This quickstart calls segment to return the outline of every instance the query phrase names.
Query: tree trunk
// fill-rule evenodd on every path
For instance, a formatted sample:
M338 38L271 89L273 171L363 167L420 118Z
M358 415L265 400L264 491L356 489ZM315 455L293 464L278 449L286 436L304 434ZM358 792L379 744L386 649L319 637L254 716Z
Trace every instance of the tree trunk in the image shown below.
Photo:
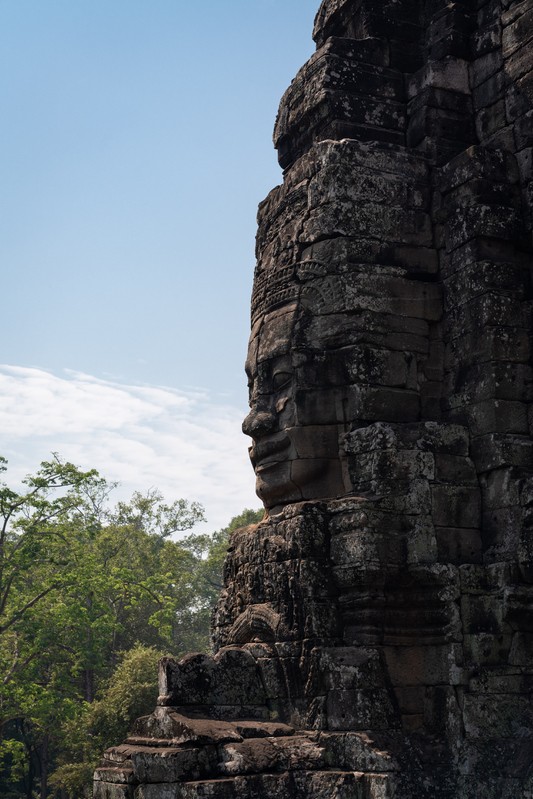
M94 700L94 669L90 668L84 670L84 697L86 702L92 703Z
M90 667L85 669L84 670L84 687L85 701L91 704L94 700L94 668ZM87 647L88 661L89 663L94 662L93 655L93 638L91 625L89 623L87 630ZM89 612L89 620L91 617L91 612L93 605L93 595L91 591L86 599L86 605Z
M48 790L48 766L49 744L49 736L45 733L40 749L41 772L40 787L40 795L41 799L46 799Z

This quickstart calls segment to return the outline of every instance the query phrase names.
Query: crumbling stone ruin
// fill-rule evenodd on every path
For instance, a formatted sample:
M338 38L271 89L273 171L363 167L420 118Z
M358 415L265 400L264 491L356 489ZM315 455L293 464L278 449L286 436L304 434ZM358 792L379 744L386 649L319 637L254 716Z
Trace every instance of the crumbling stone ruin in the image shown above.
M248 371L252 410L245 421L259 493L268 511L264 521L235 533L225 567L225 585L214 618L215 656L197 655L161 663L161 695L153 715L140 719L126 742L107 751L95 781L95 799L531 799L533 793L533 480L531 330L533 103L533 2L527 0L324 0L315 21L316 52L298 74L282 99L274 136L285 178L260 206Z

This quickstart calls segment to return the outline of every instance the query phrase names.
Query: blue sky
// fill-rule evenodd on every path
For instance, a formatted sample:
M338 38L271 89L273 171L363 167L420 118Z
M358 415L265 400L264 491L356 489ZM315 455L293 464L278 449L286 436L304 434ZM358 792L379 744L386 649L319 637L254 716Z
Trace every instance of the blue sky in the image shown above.
M319 0L205 0L201 4L182 0L0 0L0 95L3 121L0 131L0 251L4 266L0 333L3 344L0 372L0 435L16 476L33 469L52 449L124 483L124 490L160 485L169 498L186 496L206 503L210 527L220 526L246 505L257 504L239 421L246 407L246 387L242 369L248 333L257 203L282 179L270 138L279 99L298 69L314 50L310 32Z

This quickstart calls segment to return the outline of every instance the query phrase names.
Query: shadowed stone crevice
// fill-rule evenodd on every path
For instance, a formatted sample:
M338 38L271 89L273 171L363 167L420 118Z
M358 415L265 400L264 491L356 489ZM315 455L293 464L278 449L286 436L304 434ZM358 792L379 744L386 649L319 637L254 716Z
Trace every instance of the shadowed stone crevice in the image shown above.
M531 337L533 172L533 6L530 0L323 0L315 21L316 52L299 72L282 99L273 134L284 179L259 206L251 333L246 365L251 410L244 422L259 493L267 512L263 522L234 532L224 570L224 585L213 618L214 653L161 662L159 703L153 714L137 722L128 741L107 751L95 777L95 799L529 799L533 794L533 478Z

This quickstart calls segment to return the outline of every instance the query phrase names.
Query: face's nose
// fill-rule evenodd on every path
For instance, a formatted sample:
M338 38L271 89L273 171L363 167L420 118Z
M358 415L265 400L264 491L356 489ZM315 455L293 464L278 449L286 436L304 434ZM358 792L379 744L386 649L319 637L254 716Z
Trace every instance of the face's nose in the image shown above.
M277 423L277 417L275 413L266 409L258 410L252 409L243 422L242 427L243 432L255 440L266 434L275 431Z

